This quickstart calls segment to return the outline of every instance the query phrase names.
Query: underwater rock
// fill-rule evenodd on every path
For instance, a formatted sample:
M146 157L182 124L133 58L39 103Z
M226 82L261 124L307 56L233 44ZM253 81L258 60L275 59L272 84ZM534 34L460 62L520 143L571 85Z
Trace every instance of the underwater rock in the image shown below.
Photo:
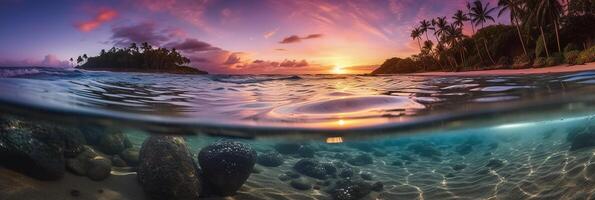
M87 166L86 172L87 178L88 176L91 180L98 181L103 180L110 176L111 168L111 164L112 164L110 160L104 157L99 157L99 156L91 159L87 162L86 166Z
M198 156L199 163L210 186L215 194L226 196L233 195L244 183L248 178L256 162L257 152L248 145L233 141L220 141L209 145L201 150Z
M355 173L353 168L346 168L340 171L342 172L339 173L339 177L345 178L349 178L353 176Z
M98 146L101 151L109 155L114 155L119 153L123 151L123 150L132 146L130 142L125 134L119 131L102 135L99 141Z
M450 178L455 177L455 174L451 173L449 173L445 175L446 178Z
M456 171L459 171L464 169L468 166L464 164L456 164L452 166L452 169Z
M54 126L29 122L25 122L14 119L6 119L0 123L0 164L11 169L22 172L32 177L43 180L56 180L63 177L65 170L64 143L64 136L60 130L55 128Z
M138 179L148 197L152 199L199 199L202 187L198 169L182 137L154 135L146 139L141 147L139 156L140 162L138 169Z
M373 159L371 155L366 153L363 153L353 158L348 159L347 162L352 165L359 166L367 165L369 164L373 164Z
M257 163L263 166L272 167L277 167L283 164L284 160L282 155L279 153L274 151L271 151L267 152L258 154L257 159Z
M442 156L442 153L441 152L434 148L433 148L431 144L427 144L417 143L418 144L413 144L408 147L407 149L412 152L419 155L419 156L431 158L434 157L438 157Z
M330 164L328 163L321 163L318 161L314 159L308 158L304 158L306 159L302 159L295 164L293 168L298 172L305 175L315 178L320 179L326 179L327 177L336 173L336 168Z
M71 158L66 160L66 168L73 173L77 175L83 176L86 175L86 165L81 160L73 158Z
M308 190L312 188L312 187L305 179L301 178L297 179L295 179L290 182L290 186L291 186L296 189L301 190Z
M315 154L315 152L313 148L311 146L307 145L303 145L298 149L297 153L300 157L307 158L313 158Z
M113 166L120 167L126 167L127 165L127 163L118 155L114 155L116 156L113 156L111 160L113 165Z
M365 180L371 180L373 179L373 175L369 172L362 172L361 174L360 172L360 177Z
M138 166L139 162L140 163L139 159L139 155L140 149L139 149L135 147L130 147L132 148L128 148L122 151L119 155L126 163L127 165L134 166Z
M75 157L86 149L84 147L87 143L85 137L78 129L70 128L64 128L65 132L63 133L64 135L64 147L63 151L65 156L71 158Z
M275 150L282 154L286 154L284 155L291 154L296 154L302 145L297 143L279 143L274 146L274 148Z
M362 181L355 181L347 179L337 181L335 186L330 192L334 199L339 200L355 200L360 199L364 197L369 194L372 190L372 185L366 182Z
M493 169L495 169L503 167L505 165L505 161L500 159L490 159L486 165L486 167Z
M372 190L378 192L382 191L384 188L384 184L382 182L378 181L379 182L374 182L376 183L372 184Z
M591 147L595 147L595 132L590 132L584 131L586 132L579 133L574 135L570 137L570 140L571 144L570 151L578 150L579 149Z
M287 171L285 174L289 177L293 179L301 177L301 175L292 171Z

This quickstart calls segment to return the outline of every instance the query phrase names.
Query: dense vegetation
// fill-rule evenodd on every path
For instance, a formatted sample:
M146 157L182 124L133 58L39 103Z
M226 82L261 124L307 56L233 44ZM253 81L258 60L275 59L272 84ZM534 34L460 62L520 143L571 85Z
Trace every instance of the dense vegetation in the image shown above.
M566 63L572 65L595 61L595 0L569 0L565 1L551 0L499 0L497 7L491 7L489 2L484 4L479 0L467 3L466 11L458 10L451 18L451 23L444 17L420 21L419 25L412 30L410 35L412 39L417 40L420 49L420 53L407 58L389 58L372 74L406 73L432 71L455 71L502 68L521 68L551 66ZM511 25L487 25L495 22L494 16L497 12L498 17L509 15ZM471 26L472 33L470 36L463 34L463 29L467 21Z
M191 63L189 59L181 55L175 48L170 50L166 48L154 48L146 42L139 48L134 42L127 48L120 48L112 47L109 51L101 50L99 56L89 57L85 54L77 58L76 62L78 68L93 70L128 71L151 72L179 73L190 74L206 74L206 72L183 65ZM71 57L71 62L74 61Z

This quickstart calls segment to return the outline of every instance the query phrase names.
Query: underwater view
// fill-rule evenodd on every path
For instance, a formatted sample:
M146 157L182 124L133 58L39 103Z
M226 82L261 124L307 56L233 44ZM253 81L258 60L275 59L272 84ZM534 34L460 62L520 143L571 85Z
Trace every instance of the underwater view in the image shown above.
M0 0L0 200L403 200L595 200L595 19L595 0L199 0Z

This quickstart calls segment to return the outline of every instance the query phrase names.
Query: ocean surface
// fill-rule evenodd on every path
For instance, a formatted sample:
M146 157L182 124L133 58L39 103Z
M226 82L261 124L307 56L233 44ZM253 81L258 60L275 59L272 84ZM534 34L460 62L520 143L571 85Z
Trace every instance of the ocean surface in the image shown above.
M241 173L234 175L230 182L241 182L230 198L235 199L472 199L595 199L595 125L595 71L540 75L456 77L389 75L382 76L360 75L187 75L99 72L70 69L40 68L0 68L0 123L0 155L17 151L19 155L39 164L30 151L2 150L11 140L1 137L18 131L39 130L28 126L46 126L76 129L85 140L80 145L94 150L111 161L111 172L104 185L117 181L114 177L142 176L144 166L153 161L142 154L135 163L126 159L122 166L117 166L116 157L125 157L123 152L150 148L151 138L173 136L182 140L198 169L202 184L213 188L224 187L211 182L208 162L201 159L202 153L216 146L253 150L256 154L222 154L224 159L246 159L249 177L242 183ZM71 188L66 188L67 192L19 189L17 184L2 182L1 178L0 199L24 199L40 196L60 200ZM149 183L140 180L154 180L141 177L135 187L144 188L142 195L134 194L130 188L110 188L121 196L116 199L142 199L154 197ZM77 174L68 159L79 159L76 155L64 155L65 174ZM117 131L119 140L125 140L125 148L116 148L118 140L100 139ZM205 195L202 189L201 197L220 198L222 189ZM67 197L95 199L84 194L73 195ZM86 179L89 174L79 173L79 179ZM5 161L0 166L16 168ZM32 137L44 144L48 141Z

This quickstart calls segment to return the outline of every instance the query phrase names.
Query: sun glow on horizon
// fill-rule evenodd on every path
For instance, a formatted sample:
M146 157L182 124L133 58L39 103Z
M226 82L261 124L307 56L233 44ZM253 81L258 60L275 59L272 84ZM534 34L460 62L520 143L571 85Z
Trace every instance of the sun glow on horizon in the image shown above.
M332 73L335 74L343 74L347 73L347 70L340 66L334 66L332 69Z

